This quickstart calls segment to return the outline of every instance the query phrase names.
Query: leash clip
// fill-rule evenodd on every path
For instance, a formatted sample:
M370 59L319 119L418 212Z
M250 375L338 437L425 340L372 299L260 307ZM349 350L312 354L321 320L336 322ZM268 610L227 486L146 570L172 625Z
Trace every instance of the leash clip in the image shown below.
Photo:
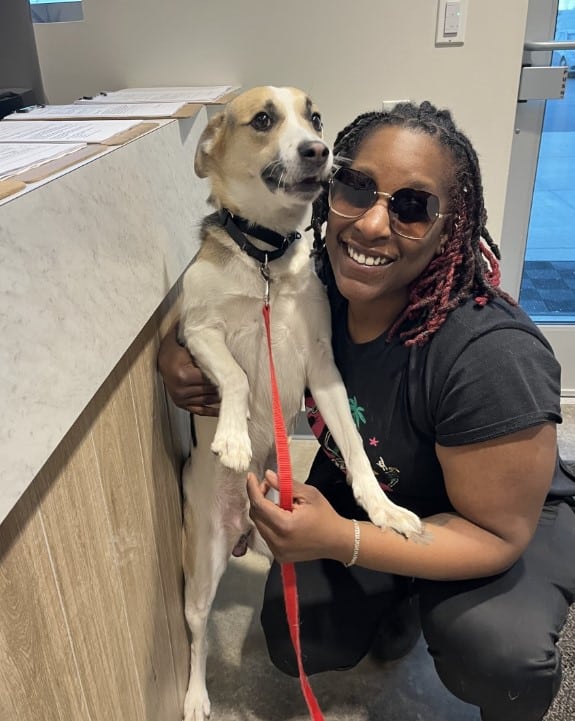
M264 262L260 264L260 272L263 278L265 283L264 296L264 303L267 308L269 305L270 289L271 277L269 269L268 256L269 255L265 254Z

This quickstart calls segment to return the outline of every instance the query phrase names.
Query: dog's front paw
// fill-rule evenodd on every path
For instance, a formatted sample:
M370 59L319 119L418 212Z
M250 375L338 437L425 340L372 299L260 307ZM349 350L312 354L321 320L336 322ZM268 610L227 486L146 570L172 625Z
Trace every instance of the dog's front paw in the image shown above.
M369 514L371 521L376 525L381 528L389 527L396 531L407 538L422 534L422 524L420 518L412 512L390 502L389 505L381 506Z
M211 712L211 705L207 691L204 686L204 691L188 689L185 699L184 706L184 712L183 721L207 721Z
M351 483L355 499L364 509L373 523L381 528L389 527L408 538L418 535L422 533L422 524L418 516L412 512L392 502L374 477L370 475L360 476Z
M252 456L252 451L251 444L248 433L232 432L228 433L222 432L218 429L211 446L211 451L218 455L221 463L225 466L237 472L246 472L249 466Z

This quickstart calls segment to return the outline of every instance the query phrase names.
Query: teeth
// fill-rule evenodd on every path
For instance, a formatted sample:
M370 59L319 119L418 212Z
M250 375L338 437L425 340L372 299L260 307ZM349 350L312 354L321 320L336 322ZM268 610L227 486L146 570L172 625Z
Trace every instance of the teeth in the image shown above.
M367 256L362 253L358 253L348 245L346 244L347 253L354 261L361 265L374 266L387 265L390 261L386 259L379 256L378 257L372 256Z

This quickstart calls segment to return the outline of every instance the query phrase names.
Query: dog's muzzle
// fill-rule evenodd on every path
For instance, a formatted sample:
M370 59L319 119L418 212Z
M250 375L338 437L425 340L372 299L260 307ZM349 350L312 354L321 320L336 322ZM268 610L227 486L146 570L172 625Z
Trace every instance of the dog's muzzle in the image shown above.
M287 163L279 159L267 165L262 172L261 176L263 181L271 192L281 191L291 194L299 194L308 197L313 197L321 191L329 170L330 152L328 146L320 140L301 142L297 149L297 159L292 163Z

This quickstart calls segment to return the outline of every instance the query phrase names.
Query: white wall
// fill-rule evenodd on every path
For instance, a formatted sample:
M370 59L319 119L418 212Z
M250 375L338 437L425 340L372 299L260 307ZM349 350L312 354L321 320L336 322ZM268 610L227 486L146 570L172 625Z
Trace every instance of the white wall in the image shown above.
M36 26L37 44L46 92L50 103L68 102L81 95L130 86L201 84L289 84L304 87L319 104L324 115L328 142L357 113L379 107L383 99L428 99L452 109L461 127L470 135L481 157L492 234L497 241L501 230L528 0L468 0L467 32L464 47L434 47L437 0L288 0L282 4L268 0L84 0L85 22Z

